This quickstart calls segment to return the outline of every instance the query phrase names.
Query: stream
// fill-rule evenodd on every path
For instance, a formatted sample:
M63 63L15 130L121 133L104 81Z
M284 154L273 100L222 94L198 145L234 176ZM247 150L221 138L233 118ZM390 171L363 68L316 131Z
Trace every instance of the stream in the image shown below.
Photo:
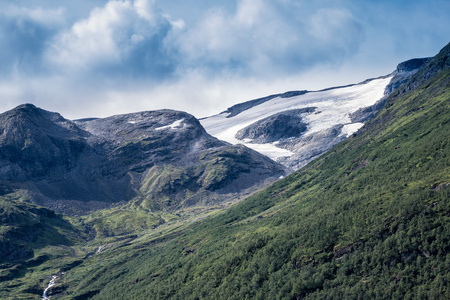
M52 278L49 283L47 287L44 291L42 297L43 300L49 300L49 297L47 295L48 290L55 285L55 280L56 282L57 277L56 275L52 275Z

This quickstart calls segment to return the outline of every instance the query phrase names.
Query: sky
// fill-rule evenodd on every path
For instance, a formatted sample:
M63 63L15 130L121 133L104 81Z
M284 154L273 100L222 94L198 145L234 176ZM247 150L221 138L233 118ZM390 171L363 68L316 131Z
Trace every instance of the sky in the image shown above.
M450 0L223 0L67 0L63 1L45 0L0 0L0 113L24 103L32 103L44 109L61 113L66 118L106 117L111 115L164 108L186 111L200 118L216 114L235 104L260 97L292 90L314 90L355 83L391 73L398 63L412 58L433 56L450 41Z

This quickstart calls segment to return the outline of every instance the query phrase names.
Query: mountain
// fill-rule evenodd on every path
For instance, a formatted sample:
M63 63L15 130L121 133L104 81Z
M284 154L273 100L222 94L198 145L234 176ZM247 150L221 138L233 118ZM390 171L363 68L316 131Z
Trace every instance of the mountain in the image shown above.
M29 259L34 257L33 247L40 245L51 243L57 243L62 246L66 246L73 245L77 238L75 238L78 234L77 230L67 221L63 219L60 215L57 215L51 210L34 205L25 201L19 201L16 199L3 199L0 202L0 221L2 228L0 235L0 263ZM71 236L71 238L66 237Z
M285 174L285 168L258 153L243 146L234 146L218 140L206 133L196 118L186 113L167 110L120 115L107 118L70 121L55 113L46 111L28 103L0 115L0 189L3 195L25 191L35 203L57 211L75 215L131 202L151 210L176 210L185 207L216 204L241 197L241 193L247 193Z
M391 92L407 81L429 58L409 60L399 64L394 72L390 75L368 80L358 84L326 89L314 92L304 90L288 92L274 95L238 104L217 115L202 119L201 123L211 135L234 144L243 144L273 159L294 170L298 169L327 151L333 146L355 133L362 125L375 116L378 111L383 107L387 98Z
M211 175L192 178L203 186L192 195L229 196L236 186L247 184L253 176L268 174L282 167L243 146L236 147L209 136L194 118L187 114L168 110L72 121L30 105L24 105L0 115L1 190L0 201L0 298L5 299L41 299L44 295L56 299L352 299L444 299L449 296L450 185L450 43L435 57L426 61L420 69L386 98L384 107L359 130L305 167L225 209L220 209L220 201L197 197L199 209L188 212L191 203L178 202L177 195L191 192L176 187L192 187L188 176L207 173ZM290 134L303 134L309 128L301 114L310 114L313 108L301 107L285 115L273 113L269 122L243 130L241 134L267 141L287 138L279 131L269 135L271 122L291 126ZM77 185L84 190L77 195L77 188L67 187L70 198L79 197L69 211L72 215L63 215L31 203L45 200L49 204L71 205L62 183ZM109 208L87 213L83 208L82 192L101 204ZM250 167L231 181L220 175L246 166ZM128 193L134 197L122 206L115 190L124 194ZM88 187L88 178L94 179L100 201ZM216 209L201 210L201 204L213 202ZM241 109L234 117L251 110L254 103ZM357 112L362 117L373 112L371 107ZM154 176L153 167L169 168ZM165 193L172 194L173 204L162 198ZM254 172L261 163L267 163L268 168ZM129 188L121 192L121 184Z
M350 137L305 167L254 195L220 213L175 228L170 226L142 233L137 237L105 244L103 250L64 273L59 273L53 299L227 299L446 299L450 293L449 279L450 203L450 43L436 56L425 63L419 71L390 95L383 109L355 135Z

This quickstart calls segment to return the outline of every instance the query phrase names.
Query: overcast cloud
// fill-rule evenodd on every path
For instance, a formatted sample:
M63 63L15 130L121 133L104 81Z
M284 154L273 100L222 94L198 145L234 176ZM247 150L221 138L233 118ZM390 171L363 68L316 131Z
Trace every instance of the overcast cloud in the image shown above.
M162 1L144 0L90 1L86 0L48 1L0 1L0 112L27 102L60 113L69 118L100 116L144 110L169 108L187 111L199 117L217 113L236 103L270 94L299 89L318 89L336 85L355 83L370 77L385 75L394 70L397 63L410 58L432 56L450 41L450 17L450 1L442 0L421 1L354 1L258 0L219 1L168 0Z

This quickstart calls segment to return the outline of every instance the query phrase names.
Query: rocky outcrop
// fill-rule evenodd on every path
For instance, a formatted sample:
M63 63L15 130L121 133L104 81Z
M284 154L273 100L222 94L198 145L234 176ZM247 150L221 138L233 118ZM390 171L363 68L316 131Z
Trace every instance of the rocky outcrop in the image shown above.
M284 141L279 142L277 146L281 148L287 149L294 153L292 156L285 158L280 158L279 162L288 167L295 170L304 166L309 162L318 157L346 138L341 132L343 125L338 125L328 128L314 134L299 137Z
M399 64L393 74L394 76L389 84L386 88L385 94L388 95L392 93L396 89L409 80L430 58L416 58L401 63Z
M271 143L273 142L301 136L307 130L307 125L303 120L301 116L302 114L314 112L315 108L311 107L312 108L307 108L285 111L273 115L256 122L238 131L236 137L238 140L249 139L251 143Z
M365 123L375 117L375 116L381 109L385 104L389 95L395 90L407 82L430 58L416 58L400 63L397 67L395 71L391 74L392 78L390 82L386 87L385 92L385 96L381 99L374 105L362 108L350 114L351 122L360 122Z
M450 43L449 43L432 59L427 60L416 76L413 77L408 83L403 86L401 90L399 90L399 95L413 90L430 79L432 77L439 72L443 70L448 70L450 67Z
M247 148L230 145L207 134L196 118L184 112L166 110L119 115L101 119L67 120L58 114L43 110L27 103L0 115L0 189L6 193L20 189L28 190L35 203L66 213L77 214L103 208L133 200L139 201L154 209L174 209L189 202L192 206L200 200L204 203L227 191L239 192L257 187L267 180L277 178L285 173L282 166ZM243 180L249 174L259 174Z

